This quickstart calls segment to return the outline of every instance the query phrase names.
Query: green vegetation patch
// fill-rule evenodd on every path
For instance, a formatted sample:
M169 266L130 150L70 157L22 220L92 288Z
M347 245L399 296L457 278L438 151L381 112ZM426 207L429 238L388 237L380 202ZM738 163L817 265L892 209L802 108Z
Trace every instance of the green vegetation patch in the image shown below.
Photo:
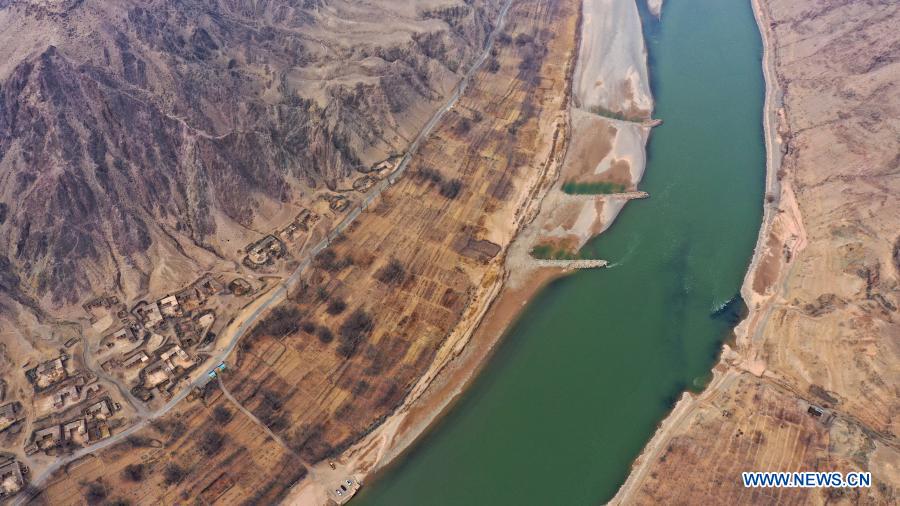
M594 106L589 108L592 113L602 117L621 121L634 122L640 122L644 120L644 118L634 116L630 116L624 113L608 109L601 106Z
M621 193L625 191L626 187L622 183L604 182L586 182L586 183L571 181L567 181L562 186L562 191L568 194L606 194Z

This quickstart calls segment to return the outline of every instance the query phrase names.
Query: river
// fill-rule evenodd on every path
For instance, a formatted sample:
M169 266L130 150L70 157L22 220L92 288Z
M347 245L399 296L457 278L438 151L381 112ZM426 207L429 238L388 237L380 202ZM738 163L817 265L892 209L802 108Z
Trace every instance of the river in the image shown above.
M639 0L649 54L655 114L666 122L654 130L649 143L647 172L641 186L652 198L629 203L608 231L588 244L585 250L612 263L612 268L580 272L553 283L531 302L477 379L450 412L399 461L363 489L352 505L450 505L595 504L609 500L623 483L634 460L684 389L702 389L721 347L741 313L742 303L737 295L753 250L762 215L765 163L762 117L764 86L761 70L762 45L748 0L666 0L660 24Z

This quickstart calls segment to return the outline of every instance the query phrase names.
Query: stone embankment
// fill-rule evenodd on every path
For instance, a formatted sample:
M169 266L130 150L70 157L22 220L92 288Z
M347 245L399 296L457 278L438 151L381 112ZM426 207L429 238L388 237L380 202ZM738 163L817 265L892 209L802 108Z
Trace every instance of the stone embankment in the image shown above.
M534 264L540 267L549 267L560 268L566 270L585 269L602 268L608 266L608 261L597 259L563 260L545 259L535 259Z
M623 200L627 201L639 199L645 199L650 197L649 193L642 191L632 191L634 192L629 192L606 194L565 194L565 198L576 200L591 200L601 198L611 200Z

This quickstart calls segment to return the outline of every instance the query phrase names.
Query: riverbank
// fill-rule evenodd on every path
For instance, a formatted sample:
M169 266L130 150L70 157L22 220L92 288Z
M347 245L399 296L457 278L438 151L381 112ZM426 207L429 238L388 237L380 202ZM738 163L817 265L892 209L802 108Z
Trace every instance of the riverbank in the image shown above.
M609 227L624 205L625 200L602 196L574 199L564 193L560 187L568 178L588 174L603 177L625 170L628 188L637 188L645 168L645 149L651 126L644 123L652 110L645 48L635 3L625 0L593 0L584 2L579 23L577 62L569 79L572 97L561 151L547 159L547 175L525 208L526 219L506 254L500 281L492 286L484 311L459 328L467 337L456 340L452 352L436 362L432 372L418 385L402 408L357 448L344 454L354 460L337 464L357 469L368 467L368 482L399 458L450 410L491 358L502 338L532 299L552 282L567 274L563 269L538 267L530 253L534 245L557 232L575 240L569 245L576 250ZM578 87L578 83L621 83L620 89L629 87L639 92L623 97L600 92L591 85ZM620 121L595 114L599 111L629 112L637 121ZM596 55L612 47L614 65L597 65ZM585 149L588 144L600 145L600 149Z
M505 332L519 316L528 303L550 283L566 273L560 269L537 267L529 250L549 230L572 220L566 232L577 236L577 249L609 226L625 202L598 197L596 205L588 199L572 201L561 190L562 182L575 165L586 165L579 152L572 153L570 146L591 141L605 144L607 148L591 156L588 171L602 174L614 170L610 168L617 159L628 168L629 186L636 187L643 173L645 162L644 150L650 127L641 124L604 118L577 108L576 103L594 109L629 111L641 118L648 118L652 106L646 67L646 54L636 8L631 1L591 1L579 15L577 62L573 62L568 81L570 89L578 79L596 82L621 82L645 92L637 101L598 93L590 87L565 92L574 95L558 145L549 153L544 164L546 175L534 191L522 214L526 217L502 264L495 282L487 289L483 305L466 318L448 342L430 370L414 389L400 409L362 442L344 454L336 465L339 473L351 473L364 483L398 458L450 409L489 360ZM595 31L613 29L613 25L582 22L588 19L608 19L611 12L616 16L611 22L620 30L614 19L624 19L626 28L615 43ZM614 44L618 55L615 65L599 67L585 59ZM567 205L576 207L581 219L559 220L559 210ZM299 491L290 497L298 503L302 496Z
M741 373L748 372L760 378L765 372L766 364L754 355L745 356L741 351L747 350L749 342L761 327L761 320L768 317L771 310L768 297L754 289L754 283L758 276L781 278L784 274L778 271L761 273L760 269L764 259L773 255L780 255L781 251L773 251L772 244L782 245L786 235L805 237L790 183L779 181L778 175L783 157L779 120L783 115L781 100L783 93L775 72L774 42L769 23L769 16L761 0L752 0L754 16L763 45L762 70L765 86L765 94L762 119L766 156L765 178L766 198L763 208L763 217L753 255L741 286L740 292L748 308L748 315L734 330L736 350L723 343L719 360L712 370L712 379L701 393L684 392L669 414L660 423L655 433L634 463L630 475L609 504L628 504L634 502L639 486L643 483L655 462L669 449L672 436L684 426L702 403L735 386ZM777 215L788 225L777 229L774 225ZM805 239L797 244L802 248Z
M651 198L631 203L604 233L581 248L578 256L610 260L610 268L579 273L555 281L534 298L503 339L487 367L435 429L413 451L363 495L367 505L460 504L596 504L614 497L637 457L684 390L698 391L706 382L722 342L732 330L741 304L738 295L762 221L765 155L761 117L765 88L756 57L762 50L750 7L746 2L705 0L668 4L663 25L638 1L654 82L654 114L666 120L647 145L648 168L639 185ZM608 123L579 148L575 127L569 150L585 163L567 168L578 184L628 184L640 169L622 156L610 140L626 129ZM563 234L571 235L607 207L608 197L567 196L564 200L593 203L596 208L559 212L538 237L562 243Z
M762 123L767 152L765 211L752 259L740 287L749 312L735 329L734 347L725 347L714 370L715 378L700 395L684 395L645 448L614 502L629 504L703 503L728 504L827 504L836 500L870 504L892 504L900 481L900 453L897 449L897 325L900 240L897 236L900 202L896 198L900 182L897 173L897 99L897 62L895 49L900 38L892 23L900 13L900 5L848 3L804 6L789 0L753 0L753 13L763 47L762 67L766 92ZM871 487L846 488L838 495L834 489L747 489L739 477L745 470L826 470L843 474L869 472L874 482Z
M584 21L579 51L579 60L573 82L574 106L585 111L621 119L642 120L649 118L653 108L653 101L647 67L646 52L637 5L633 0L583 0L582 5Z
M479 332L487 312L504 305L498 302L498 295L504 290L509 246L490 262L477 290L471 297L460 321L441 345L425 373L420 377L399 406L367 435L336 458L321 463L312 469L315 480L303 480L285 497L284 504L316 504L336 499L326 487L332 483L341 483L350 477L360 483L365 483L388 464L395 460L441 416L478 371L485 357L489 355L501 332L492 339L485 339ZM545 114L538 115L537 141L526 176L515 182L515 201L519 204L511 212L492 216L483 233L485 241L509 244L509 235L514 236L538 214L541 201L558 177L565 156L569 126L567 108L560 105L569 103L571 77L574 71L576 50L559 36L550 49L560 58L540 71L545 74L548 68L565 73L563 92L547 102L548 108ZM533 29L544 23L557 21L560 34L569 34L577 41L581 16L573 9L538 9L541 19L527 19L534 14L528 5L513 5L506 23L512 36L525 25ZM540 279L550 280L556 273L556 269L549 269L526 288L521 288L519 297L526 298L542 286ZM507 308L511 320L516 312ZM476 90L476 96L483 95L483 90ZM337 500L346 501L348 497L344 495ZM481 85L476 82L473 88L478 89ZM513 89L519 86L513 81Z

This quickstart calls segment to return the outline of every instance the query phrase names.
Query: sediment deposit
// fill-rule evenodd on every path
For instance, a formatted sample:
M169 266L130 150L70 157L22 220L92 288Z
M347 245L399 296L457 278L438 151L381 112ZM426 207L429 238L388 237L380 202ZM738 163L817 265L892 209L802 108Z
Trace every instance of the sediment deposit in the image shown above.
M579 64L575 77L574 88L575 105L587 111L630 119L643 119L649 117L653 104L646 63L646 51L636 2L623 0L585 0L583 4L584 30L581 42Z

